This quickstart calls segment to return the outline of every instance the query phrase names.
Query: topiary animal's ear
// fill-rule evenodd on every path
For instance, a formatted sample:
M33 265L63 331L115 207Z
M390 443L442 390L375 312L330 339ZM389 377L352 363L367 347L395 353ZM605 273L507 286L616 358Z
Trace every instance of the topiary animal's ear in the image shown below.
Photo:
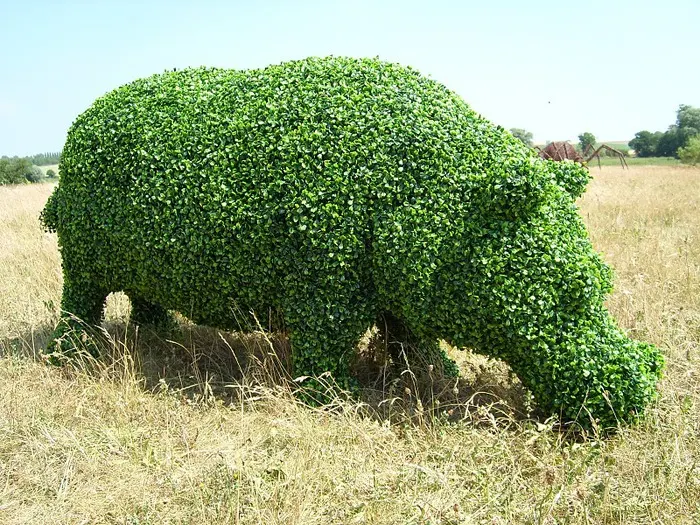
M573 199L580 197L584 192L591 176L587 168L576 162L568 160L561 161L543 160L548 166L548 170L554 177L556 184L565 191L570 194Z
M526 215L540 204L547 194L547 188L551 186L551 174L540 164L534 159L524 158L503 160L492 165L484 176L477 178L478 183L475 192L475 199L483 216L498 217L509 219L515 219Z

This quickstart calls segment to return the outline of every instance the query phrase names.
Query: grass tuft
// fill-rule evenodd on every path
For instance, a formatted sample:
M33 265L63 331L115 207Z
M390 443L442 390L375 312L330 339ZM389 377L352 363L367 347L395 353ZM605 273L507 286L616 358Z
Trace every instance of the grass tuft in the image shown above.
M515 523L691 524L700 521L700 305L700 169L635 165L628 171L606 166L592 170L594 180L579 204L596 247L616 270L616 290L607 304L623 328L633 336L661 347L668 363L658 399L638 426L622 428L614 438L574 435L558 428L556 419L540 419L527 394L503 363L447 348L462 370L460 380L440 377L425 363L390 364L371 343L371 333L352 367L361 387L359 401L329 383L330 404L312 408L296 398L287 342L260 329L251 334L224 333L180 321L180 332L168 338L126 323L130 305L121 293L109 297L105 325L92 335L103 356L97 361L88 354L63 369L44 365L41 352L56 322L62 277L55 237L41 232L37 218L52 185L0 187L0 481L0 523L117 523L414 524Z

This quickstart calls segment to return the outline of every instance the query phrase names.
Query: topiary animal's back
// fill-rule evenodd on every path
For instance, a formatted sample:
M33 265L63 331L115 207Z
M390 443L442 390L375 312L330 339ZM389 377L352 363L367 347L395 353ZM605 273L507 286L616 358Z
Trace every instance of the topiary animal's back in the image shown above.
M609 421L611 412L603 401L614 387L615 413L637 413L652 396L661 361L654 349L627 340L601 306L610 286L608 270L593 251L572 200L584 190L589 174L580 165L541 161L517 139L478 116L454 92L408 68L371 59L328 58L303 60L251 71L194 69L157 75L129 84L102 97L72 125L63 153L60 184L45 213L46 225L58 231L64 266L63 310L98 323L106 294L123 289L131 298L137 320L162 318L166 310L177 310L195 321L223 328L240 328L241 312L279 312L292 339L295 373L310 375L331 371L341 381L347 378L348 354L367 327L379 318L392 320L393 331L423 351L436 351L438 337L506 359L545 408L575 418L584 403L594 407L595 417ZM627 370L624 388L608 372L611 361ZM586 371L599 379L594 396L578 376ZM620 353L640 361L640 365L619 361ZM66 320L56 333L59 339L71 325ZM584 365L573 357L586 354Z
M371 254L377 209L384 213L416 191L433 191L432 187L450 179L456 190L473 173L460 172L459 147L467 132L484 142L477 167L486 171L509 152L490 152L485 141L502 141L507 136L481 119L451 92L409 69L372 60L312 59L254 71L196 69L162 74L129 84L103 97L77 119L70 132L61 163L61 216L71 216L61 227L63 251L112 289L124 288L210 325L232 327L231 293L244 305L267 306L287 295L288 284L296 286L300 278L320 278L324 267L331 266L334 280L338 260L365 282L372 281ZM433 210L449 214L450 200L459 201L459 194L438 195Z

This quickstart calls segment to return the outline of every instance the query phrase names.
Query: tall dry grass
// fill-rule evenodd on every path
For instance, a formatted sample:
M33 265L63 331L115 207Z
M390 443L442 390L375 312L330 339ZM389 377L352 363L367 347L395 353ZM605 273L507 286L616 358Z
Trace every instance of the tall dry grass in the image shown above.
M262 523L405 523L428 524L477 523L498 524L523 523L688 524L700 522L700 387L698 353L700 342L700 170L664 167L635 167L630 172L608 167L591 170L595 178L580 204L594 243L617 272L616 290L608 303L612 313L633 336L659 344L669 361L658 401L641 424L604 439L573 440L553 430L553 422L529 419L528 399L501 364L465 354L459 358L466 378L456 385L442 385L411 371L397 378L369 360L358 365L367 404L339 398L333 408L311 409L297 402L285 380L285 345L259 334L243 337L184 325L183 332L169 341L148 333L137 333L125 323L129 303L119 295L109 298L104 348L107 357L100 362L61 370L44 366L38 357L54 322L60 295L60 265L54 237L41 232L36 217L51 189L46 185L0 188L0 354L0 502L0 523ZM454 405L438 412L435 401Z

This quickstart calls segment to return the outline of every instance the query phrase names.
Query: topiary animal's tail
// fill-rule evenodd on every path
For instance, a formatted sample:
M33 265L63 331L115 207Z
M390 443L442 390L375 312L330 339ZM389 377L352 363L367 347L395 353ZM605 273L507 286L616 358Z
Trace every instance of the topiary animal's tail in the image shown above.
M56 188L49 198L45 206L40 215L40 220L45 230L49 232L56 232L57 230L59 220L58 213L58 188Z

